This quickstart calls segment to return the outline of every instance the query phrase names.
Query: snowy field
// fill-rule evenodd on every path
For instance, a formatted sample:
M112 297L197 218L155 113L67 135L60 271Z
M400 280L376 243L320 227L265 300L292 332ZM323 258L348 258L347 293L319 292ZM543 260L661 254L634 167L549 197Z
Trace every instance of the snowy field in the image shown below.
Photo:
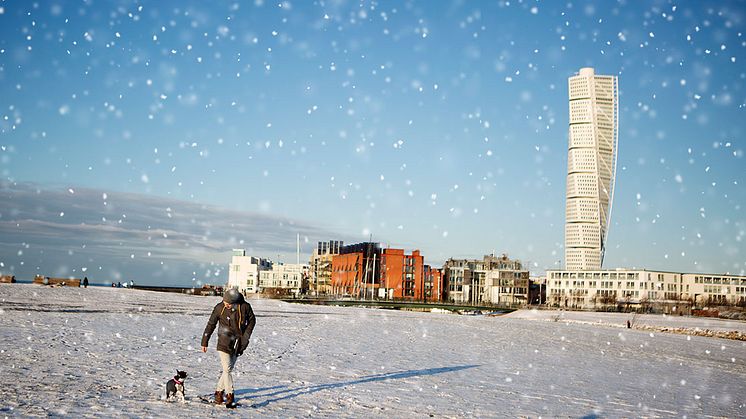
M592 323L595 315L589 313L589 322L534 321L530 310L503 317L467 316L301 305L265 300L251 300L258 320L249 350L237 363L236 389L240 407L234 412L195 401L196 395L212 393L219 371L213 340L208 354L199 352L199 339L216 298L109 288L50 288L32 285L0 284L0 416L135 417L207 417L216 416L311 417L746 417L746 342L617 328ZM165 384L177 368L188 370L187 403L161 401ZM675 318L675 322L701 322L709 319ZM625 317L618 316L607 323L624 323Z
M533 320L588 323L625 328L627 320L633 321L635 326L642 327L646 326L655 327L682 328L693 330L732 331L746 333L746 322L707 317L698 317L642 314L636 316L626 313L596 312L560 311L554 310L520 310L506 315L507 317Z

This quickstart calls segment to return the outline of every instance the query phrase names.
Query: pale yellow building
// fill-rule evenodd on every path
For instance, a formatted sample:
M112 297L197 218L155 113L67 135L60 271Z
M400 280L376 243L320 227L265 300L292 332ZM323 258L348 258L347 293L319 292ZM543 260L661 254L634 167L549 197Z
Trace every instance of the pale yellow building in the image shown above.
M663 303L674 305L678 302L699 305L734 304L746 299L746 276L683 273L638 269L618 269L614 270L587 270L583 271L563 270L547 270L547 303L551 306L571 308L595 308L619 304L640 305Z

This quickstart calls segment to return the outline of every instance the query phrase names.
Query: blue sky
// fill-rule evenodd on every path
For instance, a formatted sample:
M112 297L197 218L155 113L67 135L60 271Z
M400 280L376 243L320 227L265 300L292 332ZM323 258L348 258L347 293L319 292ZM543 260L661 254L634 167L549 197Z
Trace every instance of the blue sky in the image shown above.
M617 182L605 266L740 273L746 271L744 133L746 127L744 2L540 2L536 1L372 2L208 2L0 1L0 161L2 202L0 206L0 271L26 277L38 272L66 275L94 272L103 280L134 277L144 282L216 281L229 260L231 246L245 247L272 259L294 260L295 234L301 234L305 259L316 241L340 238L348 242L372 239L393 246L422 250L428 263L438 265L449 257L476 257L496 251L531 262L535 274L562 263L567 134L567 78L586 65L619 77L621 106ZM166 209L189 215L188 226L174 222ZM151 231L172 232L155 244L147 238ZM132 213L112 212L112 200ZM185 228L190 236L168 240Z

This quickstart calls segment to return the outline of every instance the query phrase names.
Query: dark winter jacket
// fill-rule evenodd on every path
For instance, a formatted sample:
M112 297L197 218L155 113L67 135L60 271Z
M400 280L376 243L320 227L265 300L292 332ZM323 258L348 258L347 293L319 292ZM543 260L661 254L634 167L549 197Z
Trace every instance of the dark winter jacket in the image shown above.
M218 335L217 350L231 354L241 355L247 347L256 322L256 318L250 305L242 298L240 302L231 306L231 308L226 308L222 301L215 306L202 336L201 346L207 347L211 336L217 325L219 324Z

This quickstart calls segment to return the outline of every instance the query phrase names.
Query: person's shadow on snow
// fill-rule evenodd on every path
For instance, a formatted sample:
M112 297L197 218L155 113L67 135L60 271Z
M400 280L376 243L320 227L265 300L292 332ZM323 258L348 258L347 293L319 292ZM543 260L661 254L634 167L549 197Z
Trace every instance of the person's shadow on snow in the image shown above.
M464 370L480 366L478 365L465 365L461 366L432 368L385 373L366 376L358 379L346 381L316 385L291 388L286 388L286 386L276 386L257 389L248 389L238 390L235 392L236 396L248 394L253 394L257 397L269 397L267 400L252 404L253 407L264 407L275 402L292 398L302 395L309 394L324 390L340 388L365 383L390 380L403 379L411 377L433 375ZM257 394L265 391L277 389L278 388L283 388L285 389L265 394Z

